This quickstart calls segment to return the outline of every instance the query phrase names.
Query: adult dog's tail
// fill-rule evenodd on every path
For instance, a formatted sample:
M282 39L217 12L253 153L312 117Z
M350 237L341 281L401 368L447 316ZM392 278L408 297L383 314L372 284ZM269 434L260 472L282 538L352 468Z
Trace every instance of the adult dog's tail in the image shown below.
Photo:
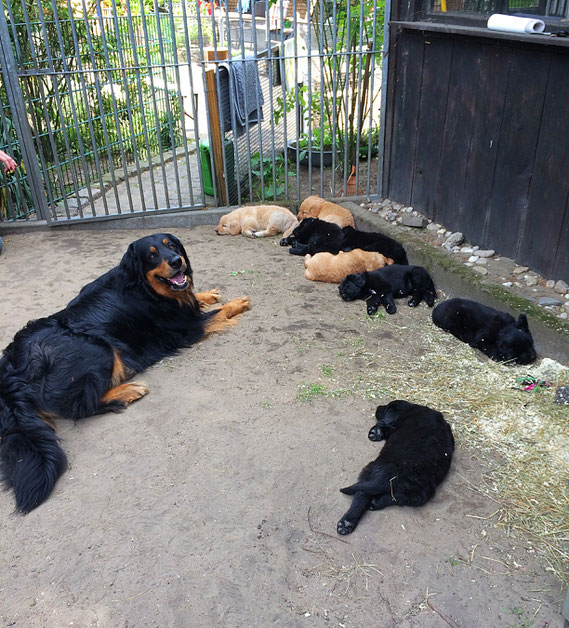
M16 502L16 510L22 513L28 513L47 499L60 475L66 470L67 459L52 428L42 420L26 399L14 399L11 394L9 398L0 399L0 479L6 487L14 491Z

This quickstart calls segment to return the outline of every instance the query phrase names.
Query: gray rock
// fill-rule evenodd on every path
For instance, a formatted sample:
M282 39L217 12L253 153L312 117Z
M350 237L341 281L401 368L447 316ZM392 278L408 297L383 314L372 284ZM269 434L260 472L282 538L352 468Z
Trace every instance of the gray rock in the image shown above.
M477 252L478 257L488 258L492 257L496 254L494 250L480 250L480 248Z
M401 224L409 227L420 228L425 228L427 224L427 219L418 216L414 216L411 214L404 214L401 220Z
M473 263L478 261L479 257L477 255L473 255L469 257L468 261Z
M529 275L524 278L525 283L529 288L538 284L538 280L537 276Z
M441 228L439 224L432 222L429 225L428 223L427 230L430 231L437 231Z
M473 253L473 249L472 247L464 246L461 248L461 252L465 254L471 254Z
M546 286L549 290L550 289L554 288L555 284L555 281L553 280L547 280L546 282Z
M488 258L480 257L476 262L477 265L487 265L488 263Z
M560 300L552 297L541 297L538 301L538 305L543 307L547 306L551 306L556 307L563 305L563 301Z
M449 235L448 236L443 245L443 246L449 250L456 246L458 246L464 242L464 238L463 234L459 232L456 232ZM445 233L450 233L449 231Z
M517 275L528 271L530 269L526 266L517 266L512 270L512 274Z
M513 285L511 281L507 281L502 284L504 287L508 287L508 288L512 286Z
M554 403L559 404L565 405L569 405L569 386L561 386L556 389Z
M371 213L376 214L378 213L380 208L378 206L374 205L370 208Z
M558 280L554 285L554 291L559 294L563 294L568 292L569 290L569 285L564 281L562 280Z
M474 266L473 269L475 271L479 273L479 274L486 275L488 274L488 269L483 266Z

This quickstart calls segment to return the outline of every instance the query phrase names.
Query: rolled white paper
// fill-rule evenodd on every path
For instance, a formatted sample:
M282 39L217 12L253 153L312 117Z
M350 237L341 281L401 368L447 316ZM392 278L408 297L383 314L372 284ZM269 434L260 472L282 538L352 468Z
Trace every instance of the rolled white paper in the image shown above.
M488 18L487 27L492 30L517 33L542 33L545 29L545 24L542 20L531 18L520 17L501 14L493 14Z

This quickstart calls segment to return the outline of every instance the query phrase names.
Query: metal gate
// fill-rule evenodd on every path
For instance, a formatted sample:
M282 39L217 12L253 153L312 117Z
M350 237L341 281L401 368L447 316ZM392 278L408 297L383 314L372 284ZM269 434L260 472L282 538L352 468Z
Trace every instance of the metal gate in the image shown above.
M3 83L0 87L0 147L21 164L13 174L0 170L0 220L14 222L39 219L55 224L255 202L296 201L312 193L327 196L377 195L379 188L381 65L383 33L383 3L373 0L341 4L324 0L308 3L286 0L241 0L230 3L141 0L0 0L0 61Z

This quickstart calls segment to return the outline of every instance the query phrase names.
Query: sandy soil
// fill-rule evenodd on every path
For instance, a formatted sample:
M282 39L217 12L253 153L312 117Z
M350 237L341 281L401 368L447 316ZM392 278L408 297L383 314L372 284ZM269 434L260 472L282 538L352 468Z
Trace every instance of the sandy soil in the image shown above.
M196 290L219 288L224 301L248 293L253 309L243 315L238 326L163 361L138 378L149 385L152 393L120 415L111 414L58 425L71 464L46 504L24 517L12 515L13 503L10 493L0 493L0 615L3 626L200 626L470 627L561 627L562 587L535 557L491 522L498 505L474 490L484 469L474 453L459 446L450 474L433 501L422 509L394 508L366 515L353 535L339 538L334 529L350 500L337 489L354 481L362 466L377 455L378 445L366 439L377 403L386 401L377 390L377 402L356 394L319 395L317 385L340 391L345 370L388 369L391 363L404 364L426 350L420 335L433 331L427 306L412 310L403 305L387 326L367 321L362 303L344 303L333 286L305 281L301 259L290 255L273 239L220 238L210 226L175 230L186 246L194 267ZM80 287L118 262L129 242L146 232L109 231L6 235L0 262L0 340L3 347L28 319L46 315L64 306ZM377 361L364 358L366 347L381 357Z

